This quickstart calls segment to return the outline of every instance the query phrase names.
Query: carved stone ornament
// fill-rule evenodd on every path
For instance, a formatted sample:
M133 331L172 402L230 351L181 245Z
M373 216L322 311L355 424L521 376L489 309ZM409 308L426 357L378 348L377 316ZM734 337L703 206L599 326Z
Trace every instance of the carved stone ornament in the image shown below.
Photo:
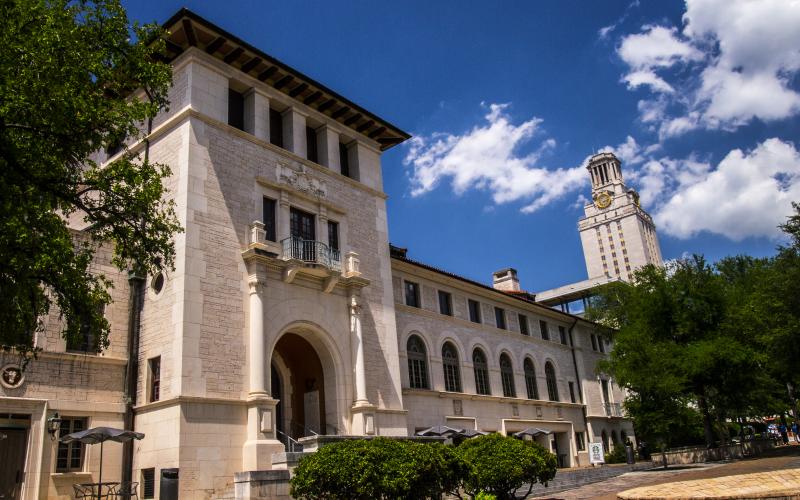
M9 364L2 367L0 371L0 384L9 389L14 389L20 387L24 381L24 375L21 368L17 365L13 364Z
M307 193L318 198L325 198L327 193L325 183L314 177L309 173L307 168L302 164L297 168L279 163L276 166L276 177L279 183L284 184L298 191Z

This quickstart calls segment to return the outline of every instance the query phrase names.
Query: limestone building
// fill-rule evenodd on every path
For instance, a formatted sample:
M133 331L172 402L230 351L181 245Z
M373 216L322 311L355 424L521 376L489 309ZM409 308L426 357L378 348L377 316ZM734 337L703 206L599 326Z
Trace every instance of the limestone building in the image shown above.
M10 498L69 498L74 483L98 480L99 447L59 444L58 435L100 425L124 427L126 410L133 409L135 429L147 436L133 447L133 475L142 498L158 498L163 479L177 480L181 498L234 498L236 473L288 467L290 459L283 453L303 437L349 435L407 436L432 425L508 433L535 426L551 432L536 439L558 454L561 466L587 465L587 442L603 440L607 446L633 436L631 424L620 414L621 391L611 380L595 372L596 363L611 347L589 321L539 304L521 288L514 269L498 271L490 287L412 260L403 249L390 247L381 168L381 152L409 138L401 129L184 8L165 23L174 75L170 109L156 118L150 139L150 159L170 165L173 174L166 182L185 232L176 236L176 270L147 277L139 327L129 329L130 293L127 277L112 268L108 252L98 252L95 268L114 281L113 302L104 313L111 324L110 347L102 353L87 352L86 343L64 344L55 314L35 340L43 352L20 377L15 356L1 353L0 420L0 494ZM123 446L111 442L104 447L103 480L122 478ZM126 392L125 372L134 367L136 392ZM139 349L131 359L127 332L132 331ZM131 151L141 151L143 144L129 144Z

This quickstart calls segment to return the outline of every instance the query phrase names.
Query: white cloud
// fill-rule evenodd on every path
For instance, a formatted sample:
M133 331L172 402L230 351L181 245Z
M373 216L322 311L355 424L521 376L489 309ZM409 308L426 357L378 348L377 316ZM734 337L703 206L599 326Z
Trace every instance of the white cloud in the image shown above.
M641 198L644 204L655 206L652 212L659 230L680 238L688 238L705 231L722 235L737 241L749 237L780 237L780 232L777 227L792 210L791 201L800 199L800 154L793 144L774 138L765 141L748 153L736 148L728 153L714 170L709 164L691 158L680 161L665 159L647 162L640 173Z
M528 203L520 209L526 213L533 212L567 193L588 182L584 167L549 169L538 165L539 158L557 145L553 138L545 139L533 153L525 155L519 153L520 147L531 141L539 128L541 120L535 117L517 125L511 122L506 112L508 104L491 104L485 118L487 122L476 126L461 135L437 133L427 137L416 137L412 139L404 163L410 167L411 191L412 196L419 196L436 188L440 183L449 180L455 194L462 194L469 189L485 190L490 193L495 204L523 201Z
M662 139L680 135L697 128L732 130L754 119L766 121L780 120L800 113L800 96L792 82L800 69L800 3L796 0L687 0L682 33L673 27L645 25L640 32L624 36L617 50L618 55L629 67L622 79L630 89L645 87L658 96L670 95L669 103L682 110L665 117L665 106L640 106L640 118L644 123L660 123L655 128ZM692 63L676 71L676 64Z
M641 147L632 136L627 136L625 142L622 143L615 147L607 146L601 148L600 152L610 152L615 154L621 161L625 165L634 165L642 162L646 159L642 154L643 151Z

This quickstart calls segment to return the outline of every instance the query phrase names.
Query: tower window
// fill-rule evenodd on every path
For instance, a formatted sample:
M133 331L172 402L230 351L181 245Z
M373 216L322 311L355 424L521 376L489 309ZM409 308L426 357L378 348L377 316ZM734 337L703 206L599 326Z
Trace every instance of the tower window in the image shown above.
M312 127L306 126L307 157L307 159L313 162L318 163L318 154L316 138L316 131Z
M468 302L469 318L471 322L477 323L481 323L480 304L479 302L468 298Z
M281 113L271 107L269 112L270 126L270 143L279 147L283 147L283 122Z
M415 307L420 308L420 303L419 286L417 283L406 281L405 284L405 302L407 306Z
M244 130L244 99L242 94L232 89L229 89L228 94L228 124L240 130Z
M528 318L524 315L519 313L518 317L520 329L521 334L528 336L530 335L529 331Z
M545 321L541 320L539 322L540 325L541 337L544 340L550 340L549 332L548 329L548 325Z
M351 177L349 159L348 149L346 145L342 143L339 143L340 168L341 174L347 177Z
M506 329L506 322L505 313L504 309L495 306L494 311L495 311L496 327L499 329Z
M440 313L449 316L453 316L452 305L452 295L447 292L439 290L438 295L439 307Z

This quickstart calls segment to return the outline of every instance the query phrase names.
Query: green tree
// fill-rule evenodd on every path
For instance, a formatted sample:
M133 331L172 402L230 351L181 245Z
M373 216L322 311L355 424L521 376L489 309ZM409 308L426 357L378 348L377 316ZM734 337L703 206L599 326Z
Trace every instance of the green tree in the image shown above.
M555 477L557 463L556 456L537 444L493 433L466 440L458 446L457 451L469 468L464 483L464 491L474 498L482 492L490 494L501 500L514 499L519 489L527 485L528 489L523 498L528 496L534 484L538 482L545 484Z
M85 328L92 329L98 350L107 345L108 325L100 311L110 300L108 279L89 270L97 246L104 244L113 249L113 263L121 270L129 269L140 275L173 265L174 251L172 236L180 227L161 181L171 173L166 166L150 162L145 147L130 151L122 143L141 144L155 115L167 106L167 91L171 83L171 67L158 59L164 45L159 27L131 25L117 0L0 0L1 19L0 90L0 297L0 346L28 355L33 352L33 333L40 328L41 319L55 305L63 319L65 338L77 338ZM122 144L124 152L109 164L99 164L93 152Z

